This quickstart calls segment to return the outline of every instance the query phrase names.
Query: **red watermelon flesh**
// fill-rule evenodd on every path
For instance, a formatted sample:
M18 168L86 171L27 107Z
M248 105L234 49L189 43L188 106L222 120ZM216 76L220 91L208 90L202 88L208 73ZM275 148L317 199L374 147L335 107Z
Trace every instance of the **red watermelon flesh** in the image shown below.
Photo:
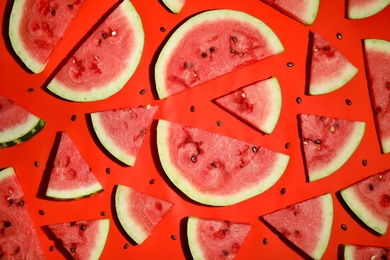
M332 227L333 217L333 200L331 194L325 194L311 199L288 206L287 208L276 211L263 216L262 218L281 235L293 243L297 247L313 259L320 259L326 250L329 242Z
M344 259L347 260L385 260L390 259L390 248L374 246L358 245L344 245Z
M22 0L20 1L14 1L13 9L11 15L9 33L12 45L16 53L26 65L30 69L35 73L41 72L46 65L52 53L63 37L67 29L83 4L83 0Z
M119 221L126 232L133 240L139 244L141 244L149 237L168 211L173 207L173 203L136 190L132 188L122 185L118 185L115 196L115 207Z
M46 259L33 223L24 199L24 194L18 180L13 168L7 168L0 171L0 190L1 194L0 207L0 219L1 223L0 232L0 250L1 258L6 259L32 259L41 260Z
M57 151L50 177L46 194L46 196L57 199L72 199L84 197L92 195L102 191L103 188L85 160L82 155L68 135L64 132L62 132L60 142Z
M251 225L246 223L231 222L231 221L215 219L206 219L192 216L188 218L187 229L187 237L191 253L194 259L234 259L251 229Z
M364 39L364 48L366 69L372 105L374 112L378 135L380 140L382 151L386 153L390 152L390 75L390 42L376 39Z
M351 19L360 19L372 16L378 13L388 6L390 4L390 0L348 0L347 3L346 9L347 17Z

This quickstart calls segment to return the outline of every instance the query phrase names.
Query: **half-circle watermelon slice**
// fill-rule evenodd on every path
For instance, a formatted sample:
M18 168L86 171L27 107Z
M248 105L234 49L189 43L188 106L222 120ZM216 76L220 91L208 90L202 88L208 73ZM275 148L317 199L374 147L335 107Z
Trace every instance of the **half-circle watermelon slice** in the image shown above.
M342 87L354 77L359 70L342 54L331 44L317 32L313 32L311 51L310 75L308 93L311 95L317 95L329 93Z
M331 194L325 194L320 196L291 205L286 208L262 216L263 220L276 230L278 234L282 236L294 244L298 248L313 259L321 259L327 248L330 238L333 220L333 200Z
M45 256L33 222L30 216L27 204L25 201L24 194L17 177L13 168L11 167L0 170L0 227L0 242L1 258L6 259L31 259L44 260Z
M390 218L390 169L385 171L381 172L364 179L341 190L340 193L343 199L350 209L370 228L380 234L385 234L387 230Z
M25 109L4 96L0 95L0 148L9 147L19 144L26 141L30 139L42 130L45 125L45 121L39 118Z
M78 149L77 148L69 136L64 132L62 132L60 142L58 146L54 163L50 176L46 193L47 197L55 199L64 200L76 199L93 195L103 191L103 188Z
M12 46L15 52L29 69L35 73L40 73L45 67L50 58L52 53L58 45L66 32L69 26L74 19L83 3L83 0L14 0L9 25L9 35Z
M256 82L225 95L214 100L216 104L228 112L232 114L241 120L247 123L256 129L270 135L276 126L280 115L282 104L282 97L279 83L276 77L273 77L268 79Z
M389 259L390 257L390 248L388 247L371 246L365 245L356 245L346 244L343 246L344 250L344 260L353 260L374 259L382 260Z
M163 169L171 181L185 194L190 198L203 204L219 206L231 205L245 200L260 194L274 185L284 172L289 160L289 156L249 143L218 134L172 122L159 120L157 128L157 138L158 152Z
M263 22L258 19L243 12L231 10L214 10L201 13L191 18L181 25L172 35L163 48L156 63L155 70L155 76L156 86L159 98L162 99L181 92L213 79L237 69L247 66L267 57L278 54L284 51L284 47L273 31Z
M131 2L127 0L124 0L99 26L78 49L72 55L65 65L59 70L47 87L53 93L67 100L83 102L101 100L107 98L121 90L134 73L140 61L143 50L144 42L144 32L141 19Z
M187 237L189 246L193 259L234 259L239 251L251 229L251 225L247 223L241 223L224 220L199 218L200 217L190 216L187 223Z
M360 19L369 17L374 15L378 13L388 6L390 4L390 0L349 0L347 1L346 10L346 14L347 18L352 19Z
M126 232L136 243L141 244L149 237L168 211L173 207L173 203L136 190L132 188L122 185L118 185L115 194L115 209L120 223Z
M301 114L299 117L299 121L301 133L300 134L301 142L304 155L305 163L309 181L314 181L329 176L345 164L345 163L353 154L359 145L364 134L366 125L365 122L354 121L338 118L327 117L308 114Z
M61 244L74 259L92 260L99 259L104 249L109 232L110 220L108 219L98 219L94 220L84 220L61 223L51 224L47 226L60 241Z
M162 1L167 8L172 12L176 14L180 12L184 6L186 2L186 0L162 0Z

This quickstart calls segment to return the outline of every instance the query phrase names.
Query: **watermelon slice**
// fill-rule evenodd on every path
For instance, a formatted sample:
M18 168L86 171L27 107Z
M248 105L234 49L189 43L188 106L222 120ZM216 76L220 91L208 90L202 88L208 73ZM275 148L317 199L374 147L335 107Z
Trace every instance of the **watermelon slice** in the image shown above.
M192 199L203 204L223 206L234 204L255 196L270 188L281 176L287 167L289 156L266 149L257 145L195 128L163 120L159 120L157 128L157 138L158 152L162 166L170 180L185 194Z
M272 77L272 78L257 82L232 92L224 96L218 98L214 100L215 103L241 120L247 123L253 127L265 133L270 134L274 129L279 118L282 105L282 99L280 86L276 77Z
M68 135L64 132L62 132L61 139L57 151L53 167L51 172L46 194L47 197L62 200L73 199L85 197L96 194L104 190L103 188L97 179L78 149Z
M4 96L0 95L0 148L8 147L16 145L26 141L30 139L42 130L45 125L45 121L39 118L31 113L25 109Z
M299 121L301 129L300 137L309 181L314 181L329 176L341 167L352 155L357 148L364 134L366 125L365 122L353 121L344 119L321 116L305 114L301 114L299 117Z
M89 260L98 259L102 253L105 246L108 235L110 223L110 219L98 219L96 220L85 220L62 223L51 224L47 226L60 241L62 247L66 249L74 259L91 259Z
M18 0L13 2L13 6L10 18L9 27L9 35L12 46L15 52L29 69L35 73L39 73L43 71L52 53L63 37L72 21L73 21L83 3L84 0Z
M370 260L374 259L374 260L378 259L379 260L385 260L390 258L390 248L374 246L356 245L351 245L347 244L345 245L344 246L344 259L347 260L366 260L364 259Z
M318 12L319 6L319 0L302 0L298 1L294 0L261 0L265 3L269 5L288 16L291 18L296 20L305 25L309 25L313 24L316 18Z
M347 14L347 18L352 19L360 19L372 16L378 13L388 6L390 4L390 0L348 0L346 10Z
M201 13L191 18L181 25L171 36L163 48L156 63L155 70L155 74L156 86L159 98L162 99L186 90L230 72L237 69L245 67L269 56L278 54L284 51L284 48L276 35L266 24L254 17L242 12L231 10L214 10Z
M390 218L390 169L373 175L350 186L340 191L341 196L351 210L369 227L380 234L385 234L387 230Z
M342 87L354 77L358 71L356 67L332 45L318 33L314 32L312 41L311 52L311 56L309 88L308 91L310 95L317 95L329 93Z
M100 100L105 99L122 89L133 74L138 66L143 51L144 41L144 33L142 23L140 18L130 1L124 0L103 22L73 54L66 64L61 68L52 80L47 87L53 93L65 99L83 102Z
M173 203L164 200L133 189L123 185L118 185L115 194L115 207L119 221L126 232L136 243L141 244L150 236L155 228L161 221L165 215L172 207Z
M374 111L377 131L381 145L382 152L386 153L390 152L390 95L389 97L390 89L390 43L389 41L374 39L365 39L364 42L365 63L372 105Z
M276 211L263 216L262 219L278 232L277 233L284 237L309 256L314 259L320 259L325 252L329 242L332 227L333 217L333 200L331 194L326 194L311 199L288 206L287 208Z
M1 225L0 230L1 234L0 239L0 247L1 257L4 259L34 259L41 260L46 259L33 223L29 213L27 205L24 198L24 194L13 168L9 167L0 171L0 217Z
M154 116L158 110L158 106L151 106L149 105L145 107L129 108L115 109L91 113L91 117L94 130L98 138L105 148L114 156L122 162L130 166L134 166L138 154L144 141L146 133L152 122Z
M176 14L179 13L185 4L186 2L186 0L162 0L162 1L167 8L172 12Z
M251 225L246 223L240 223L223 220L213 219L206 219L192 216L188 218L187 227L187 236L190 249L193 259L234 259L251 229Z

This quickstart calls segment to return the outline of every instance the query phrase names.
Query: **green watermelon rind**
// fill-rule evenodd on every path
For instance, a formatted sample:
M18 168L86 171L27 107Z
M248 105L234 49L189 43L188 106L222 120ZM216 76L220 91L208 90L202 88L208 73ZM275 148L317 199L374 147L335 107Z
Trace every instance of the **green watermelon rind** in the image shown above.
M390 4L390 0L378 0L376 1L372 1L369 6L367 4L360 7L357 7L347 6L347 18L352 19L361 19L369 17L374 15L378 13L388 6Z
M120 91L134 74L140 62L143 53L145 37L142 21L138 13L130 1L124 0L118 7L125 13L129 23L134 28L134 32L136 36L134 49L130 53L131 57L128 61L128 66L118 77L102 88L103 87L96 88L92 88L88 91L79 91L68 88L67 86L63 84L54 77L47 87L48 90L62 98L72 101L81 102L86 102L102 100L107 98L115 94Z
M85 198L90 197L99 193L103 192L103 188L101 184L97 182L92 185L81 187L77 189L57 190L50 188L47 189L45 196L54 200L72 200Z
M97 242L94 248L93 248L91 257L88 259L99 259L99 258L103 252L104 249L106 244L110 227L110 219L106 218L107 219L100 219L99 222L99 232L98 230L99 237L97 240Z
M186 35L192 29L206 21L229 19L233 19L248 23L258 29L258 31L267 36L268 41L268 45L272 47L275 55L284 51L284 48L279 39L270 27L260 20L246 13L239 11L224 9L215 10L207 11L192 17L183 24L172 34L160 53L155 66L155 77L156 89L160 100L169 96L167 90L168 86L166 84L164 79L167 72L166 65L176 48L176 44L180 42Z
M203 204L215 206L226 206L235 204L258 195L269 189L271 187L279 180L287 167L289 160L289 156L278 152L278 160L274 162L274 167L265 179L261 180L258 184L250 188L231 195L222 195L208 194L200 191L191 184L187 179L183 178L179 170L174 166L175 164L170 157L169 147L169 143L166 142L167 138L170 134L169 130L170 122L165 120L159 119L157 127L157 146L161 164L164 170L171 182L190 198L193 200Z
M176 14L178 14L182 9L185 3L185 1L171 0L162 0L162 1L167 8L172 12Z
M344 259L345 260L354 260L354 256L355 246L351 245L343 245L344 251L344 255L343 253Z

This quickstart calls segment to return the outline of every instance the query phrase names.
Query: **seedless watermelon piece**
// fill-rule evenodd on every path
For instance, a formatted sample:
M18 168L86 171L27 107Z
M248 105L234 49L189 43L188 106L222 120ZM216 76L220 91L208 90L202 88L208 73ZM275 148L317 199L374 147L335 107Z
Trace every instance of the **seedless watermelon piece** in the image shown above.
M318 33L314 31L311 49L311 57L309 91L309 95L316 95L329 93L342 87L354 77L359 70L344 56L332 45Z
M352 19L360 19L372 16L380 12L381 11L390 4L390 0L348 0L347 3L347 18Z
M75 259L90 260L99 259L105 246L108 235L110 223L110 219L98 219L96 220L85 220L62 223L51 224L47 226L61 242L61 244L71 255Z
M369 227L380 234L385 234L387 230L390 218L390 170L387 170L376 174L358 182L340 191L342 197L350 209Z
M186 90L230 72L247 66L267 57L278 54L284 51L284 48L280 41L273 31L264 23L258 19L243 12L231 10L214 10L201 13L191 18L181 25L171 36L163 48L156 63L155 72L156 87L160 99L166 98L170 96Z
M344 119L321 116L305 114L301 114L299 117L299 121L301 129L301 140L305 161L309 181L314 181L328 176L340 168L353 154L359 145L365 131L366 122L353 121Z
M189 216L187 224L187 237L191 253L194 259L234 259L251 229L251 225L246 223L231 222L231 221L215 219L207 219L191 216Z
M115 194L115 207L118 218L122 226L126 232L136 243L141 244L150 236L155 228L161 221L165 215L172 207L173 203L133 189L123 185L118 185Z
M78 149L68 135L63 131L57 151L50 177L46 193L46 196L55 199L73 199L85 197L96 194L97 193L103 191L103 188Z
M344 246L344 259L347 260L363 260L368 259L366 260L376 259L380 260L389 259L390 257L390 248L374 246L360 245L351 245L347 244L345 245Z
M4 259L34 259L41 260L46 259L32 220L29 213L27 205L25 201L24 194L13 168L9 167L0 171L0 230L1 234L0 239L0 243L1 257Z
M186 0L162 0L162 1L167 8L172 12L175 13L179 13L185 4L186 2Z
M284 237L309 256L315 259L321 259L321 258L325 252L329 242L332 227L333 217L333 200L331 194L326 194L301 202L297 203L280 210L267 214L262 217L267 223L277 230L278 233Z
M374 39L364 39L364 47L366 71L367 75L371 100L376 122L377 130L382 150L385 153L390 152L390 95L389 97L390 89L390 42L384 40Z
M31 113L25 109L4 96L0 95L0 148L8 147L16 145L26 141L30 139L42 130L45 125L45 121L39 118Z
M45 67L52 53L63 37L71 23L74 19L83 3L83 0L15 0L12 8L9 25L9 35L12 46L15 52L29 69L35 73L40 73Z
M291 18L296 20L300 22L305 25L309 25L313 24L316 18L318 12L319 6L319 0L302 0L298 1L294 0L261 0L265 3L269 5L283 13Z
M99 26L78 49L72 55L68 62L63 66L52 80L47 87L53 93L65 99L83 102L100 100L105 99L121 90L136 70L140 61L144 45L144 32L141 19L129 0L124 0Z
M282 97L279 83L276 77L272 77L272 78L257 82L234 91L224 96L218 98L214 100L216 104L248 124L265 133L270 134L274 129L279 118L282 105Z
M163 120L159 120L157 128L157 140L158 152L163 169L171 181L185 194L192 199L203 204L223 206L234 204L255 196L270 188L281 176L287 167L289 156L269 150L260 146L214 133L176 123Z

